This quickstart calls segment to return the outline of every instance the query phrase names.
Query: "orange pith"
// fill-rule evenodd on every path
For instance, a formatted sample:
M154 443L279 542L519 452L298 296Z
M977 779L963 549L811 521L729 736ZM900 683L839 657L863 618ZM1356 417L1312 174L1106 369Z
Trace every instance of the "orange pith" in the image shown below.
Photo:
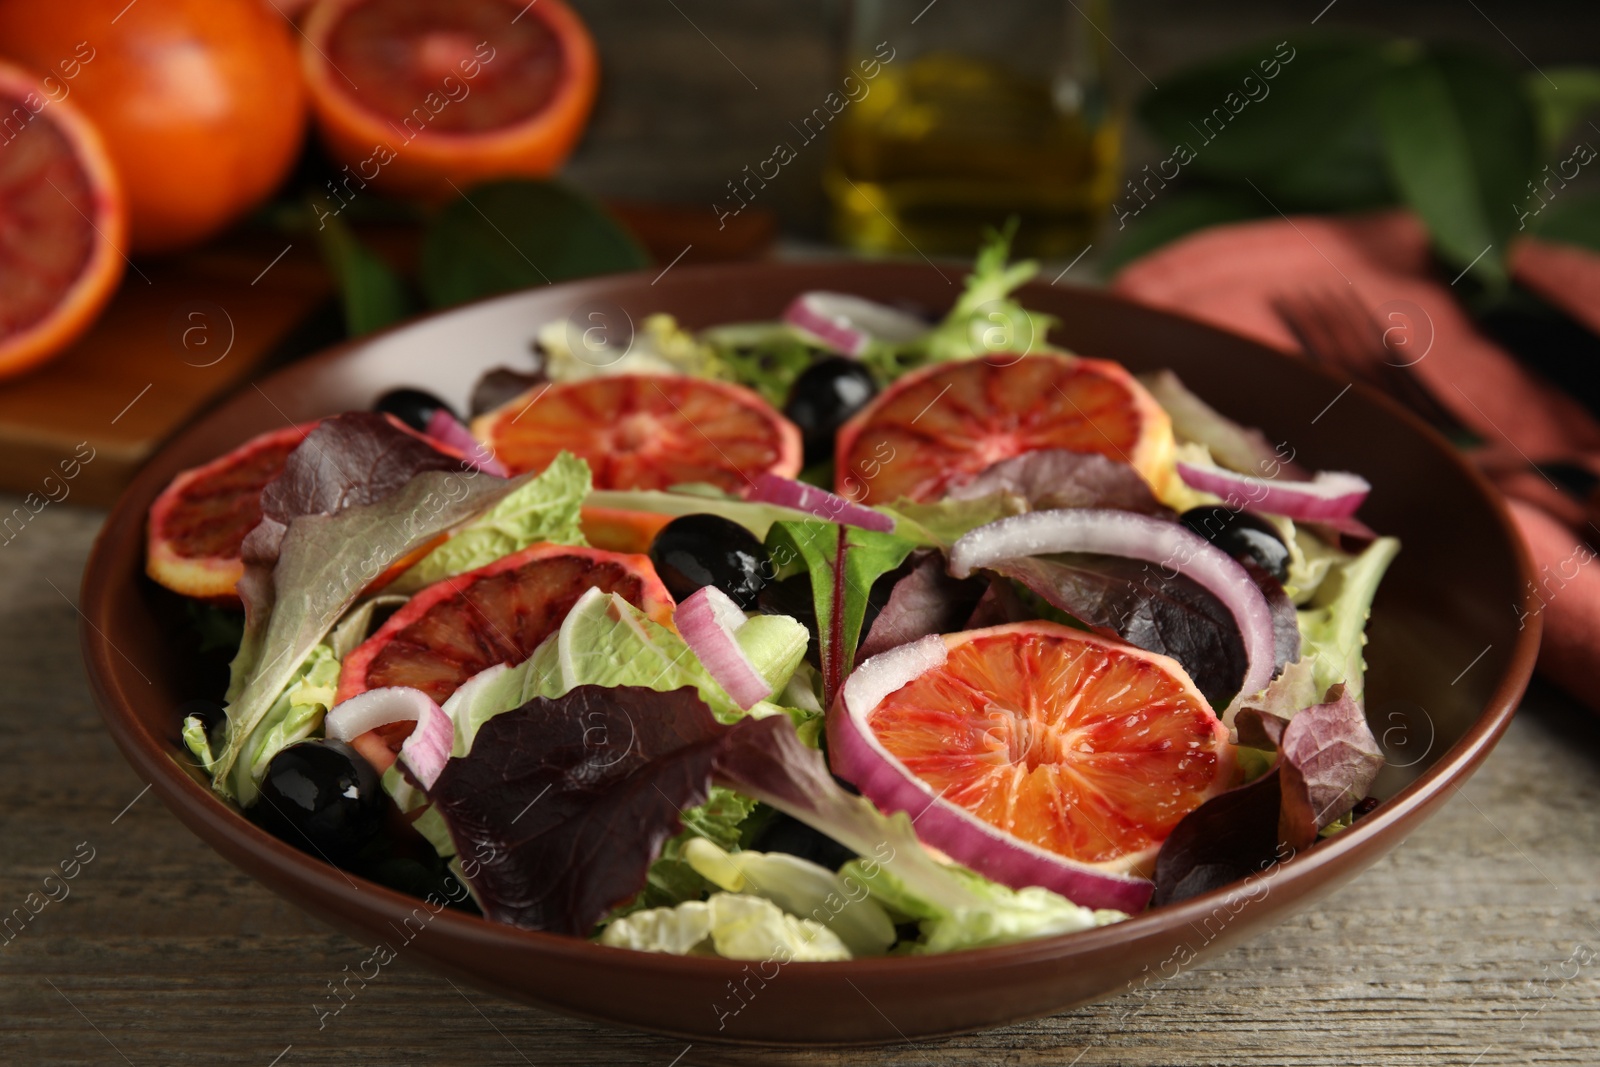
M126 215L115 174L97 132L67 100L52 100L30 74L0 63L0 285L0 377L22 372L58 353L86 330L116 287L125 266L118 246L126 241Z
M1124 368L1109 361L1054 354L1033 354L938 364L901 377L839 431L835 482L840 492L875 503L890 503L901 496L928 502L1000 460L1042 448L1101 454L1128 463L1159 488L1170 467L1173 447L1170 422L1161 408Z
M616 375L538 387L474 421L473 431L513 473L541 469L565 449L588 461L596 489L663 489L683 483L709 483L728 491L741 491L763 472L791 477L799 471L801 456L799 431L750 390L732 384L684 376L653 375Z
M1017 624L948 637L949 659L886 697L867 719L880 744L946 800L1031 844L1075 860L1141 871L1180 818L1229 784L1233 766L1226 730L1174 661L1070 628L1042 622Z

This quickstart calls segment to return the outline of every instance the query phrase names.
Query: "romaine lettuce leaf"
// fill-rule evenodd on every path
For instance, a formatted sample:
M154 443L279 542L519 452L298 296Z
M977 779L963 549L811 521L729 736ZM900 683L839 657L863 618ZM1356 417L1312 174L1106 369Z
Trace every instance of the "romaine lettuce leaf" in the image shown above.
M681 955L713 955L736 960L753 960L780 964L799 961L830 961L851 959L851 952L830 930L817 922L788 915L768 899L743 894L715 893L706 901L693 901L671 908L659 908L638 912L607 924L599 938L601 945Z
M590 469L585 461L563 451L539 474L500 500L497 504L452 534L449 539L407 570L385 589L397 593L412 593L442 579L470 571L541 541L584 546L578 515L590 488Z
M1127 919L1124 913L1110 909L1089 910L1039 886L1015 890L989 880L966 868L952 865L946 867L946 877L962 885L972 902L954 907L930 901L898 877L889 866L853 860L842 868L840 877L847 880L859 879L881 905L898 915L919 923L919 940L898 950L918 954L931 954L988 946L1078 931Z
M1320 694L1342 681L1350 698L1360 700L1364 690L1364 667L1362 649L1366 642L1365 628L1379 583L1401 547L1398 540L1386 537L1377 539L1352 560L1333 564L1309 606L1299 611L1303 654L1314 661L1314 685Z
M558 632L545 640L529 659L518 665L493 667L468 681L443 705L456 724L455 756L464 756L471 750L476 733L483 723L538 696L557 697L580 685L639 686L664 691L692 687L720 721L734 722L747 716L705 670L683 639L655 622L620 597L591 589L574 605ZM757 616L750 624L766 620L750 638L741 630L741 646L759 672L781 690L803 657L807 636L803 626L785 616ZM771 702L760 702L747 713L755 718L784 712Z

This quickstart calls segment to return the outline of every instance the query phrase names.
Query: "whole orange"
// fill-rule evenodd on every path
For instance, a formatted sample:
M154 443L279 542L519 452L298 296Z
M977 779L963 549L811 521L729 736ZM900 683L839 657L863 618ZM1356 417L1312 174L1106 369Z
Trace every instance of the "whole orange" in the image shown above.
M306 105L292 25L259 0L0 0L0 51L54 82L100 129L126 192L134 251L166 252L199 243L241 216L272 192L295 161L303 138Z

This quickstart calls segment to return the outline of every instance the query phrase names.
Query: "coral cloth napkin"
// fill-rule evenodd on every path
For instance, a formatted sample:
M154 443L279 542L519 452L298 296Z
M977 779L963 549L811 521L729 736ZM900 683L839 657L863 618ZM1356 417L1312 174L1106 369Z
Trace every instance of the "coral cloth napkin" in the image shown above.
M1288 294L1338 287L1350 291L1370 310L1410 305L1423 310L1432 327L1432 347L1411 370L1441 406L1486 443L1471 454L1505 495L1536 566L1544 630L1540 672L1590 707L1600 711L1600 564L1593 563L1600 535L1583 503L1549 482L1532 464L1554 462L1574 464L1600 474L1600 424L1583 406L1532 371L1482 333L1455 300L1448 277L1440 277L1422 224L1405 212L1387 212L1350 218L1309 216L1222 226L1196 233L1128 265L1112 286L1124 295L1224 327L1286 351L1300 352L1299 343L1274 306ZM1600 332L1600 256L1578 248L1524 239L1513 250L1510 267L1517 281L1594 332Z

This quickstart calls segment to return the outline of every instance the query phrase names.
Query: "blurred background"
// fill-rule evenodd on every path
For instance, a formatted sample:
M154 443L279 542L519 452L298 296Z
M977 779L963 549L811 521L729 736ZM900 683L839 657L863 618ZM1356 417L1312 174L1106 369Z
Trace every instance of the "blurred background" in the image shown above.
M1294 216L1382 219L1385 233L1356 241L1388 267L1450 283L1448 310L1586 406L1594 404L1594 276L1560 294L1564 265L1513 266L1518 240L1533 234L1575 249L1600 245L1593 143L1600 144L1600 8L1580 2L1244 0L1200 6L1161 0L838 0L813 4L516 0L0 0L0 488L27 495L81 443L96 453L69 489L82 502L105 504L156 445L223 394L303 353L437 307L583 274L768 257L859 255L970 259L987 229L1016 224L1014 251L1041 259L1041 281L1117 285L1132 296L1204 316L1287 347L1306 347L1307 309L1219 311L1212 293L1168 285L1170 274L1240 278L1216 265L1260 258L1239 247L1135 264L1208 226ZM1406 336L1450 335L1432 306L1402 315ZM1471 444L1473 425L1445 424ZM1369 289L1364 315L1387 302Z

